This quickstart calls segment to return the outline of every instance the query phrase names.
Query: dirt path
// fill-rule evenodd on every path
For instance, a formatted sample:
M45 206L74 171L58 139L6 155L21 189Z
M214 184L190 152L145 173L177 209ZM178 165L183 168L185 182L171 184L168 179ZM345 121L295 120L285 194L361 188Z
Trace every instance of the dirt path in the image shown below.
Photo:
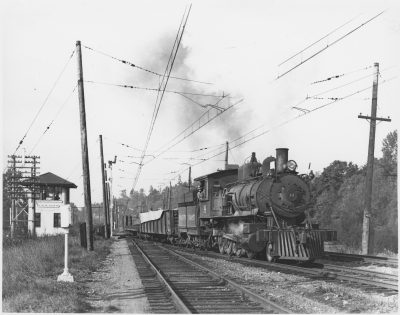
M149 305L146 297L143 288L140 278L137 272L135 263L130 253L126 239L115 239L111 248L111 252L102 265L97 271L92 274L91 281L87 282L88 292L88 298L87 302L93 307L94 312L138 313L149 313Z

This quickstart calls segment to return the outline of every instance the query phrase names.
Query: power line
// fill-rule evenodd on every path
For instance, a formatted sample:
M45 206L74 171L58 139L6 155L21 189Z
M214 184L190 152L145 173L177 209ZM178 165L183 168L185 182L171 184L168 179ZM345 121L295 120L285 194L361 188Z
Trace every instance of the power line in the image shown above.
M162 149L188 131L190 131L191 132L182 139L177 144L192 134L196 131L200 129L204 126L223 113L227 110L238 104L243 101L243 99L225 108L220 107L220 111L216 111L215 116L210 118L210 113L215 107L213 106L207 111L200 116L197 120L192 123L186 128L182 131L176 136L170 140L158 149L154 151L156 152L160 151L164 149ZM201 121L203 117L207 120L201 126ZM193 129L195 125L197 129ZM220 103L218 101L216 104Z
M231 108L243 101L244 100L241 100L237 102L225 108L224 107L222 111L217 111L214 117L209 118L209 114L212 109L209 110L193 123L183 131L163 146L164 147L175 140L180 136L183 135L183 137L173 143L165 149L164 149L159 153L151 160L145 163L146 164L150 163L151 162L166 152L173 147L177 145L194 133L203 127L222 114ZM205 122L201 124L201 118L207 116L208 119ZM186 130L187 131L190 130L189 133L185 135ZM156 151L160 151L160 148L159 150Z
M328 89L316 94L309 96L308 95L302 100L294 106L291 108L295 108L306 102L307 100L311 99L315 99L320 96L325 94L350 85L354 83L358 82L367 78L369 78L374 75L373 74L370 74L366 75L351 81L335 87L333 88ZM393 68L394 67L388 67L384 69L380 72L383 72Z
M160 88L154 88L135 86L131 85L117 84L104 82L89 80L84 80L84 82L88 83L106 85L125 88L143 90L151 91L155 91L158 92ZM204 96L209 97L214 97L219 98L223 97L230 98L229 96L219 95L213 94L209 94L193 92L178 91L172 90L167 90L166 88L165 93L172 93L180 95Z
M188 12L185 11L180 24L174 44L171 51L170 58L168 61L164 74L160 83L159 90L163 85L163 91L160 97L157 93L157 97L149 130L144 148L137 172L134 182L133 186L133 190L134 190L141 172L144 157L151 137L161 104L168 82L173 66L180 44L191 9L191 4L188 11ZM163 82L166 77L165 83ZM186 18L184 17L186 13Z
M103 136L103 140L104 139L120 144L122 146L138 151L142 152L142 149L137 148L132 146L128 144L127 144L117 141L105 136Z
M138 69L143 71L157 76L161 78L163 75L154 71L145 68L137 65L131 62L121 59L118 58L106 53L96 49L83 45L82 46L87 49L98 53L115 60L122 63ZM174 76L170 76L171 79L173 79L191 82L198 83L202 84L213 85L213 83L195 80L179 77Z
M308 112L305 112L289 119L281 123L250 138L242 141L232 146L230 145L230 149L236 148L261 136L266 134L273 130L281 127L293 121L311 113L328 106L332 104L340 101L367 90L371 88L371 85L365 88L352 93L345 96L341 99L324 104L313 109ZM222 150L203 160L191 165L191 167L198 165L207 161L213 158L225 153L225 150ZM385 80L380 83L381 85L397 78L397 76L389 79ZM186 168L177 174L179 175L190 168ZM230 144L235 142L235 140L228 143ZM237 138L238 139L242 139L244 136ZM173 177L176 178L177 176Z
M36 120L45 105L60 79L65 71L71 60L75 52L75 50L73 50L62 70L56 79L52 87L46 97L28 128L23 137L20 141L13 155L15 155L18 150L27 136L29 132Z
M308 46L297 53L286 59L277 66L280 66L297 56L304 52L306 50L318 43L332 34L338 30L342 28L356 19L359 16L355 17L338 27L333 30L321 38L309 45Z
M77 85L76 84L74 88L71 92L66 99L62 104L56 114L52 120L41 135L36 143L31 150L30 154L30 156L36 147L40 142L43 137L47 132L50 128L51 126L57 118L65 106L68 102L75 91L77 87Z
M349 72L331 76L325 79L320 80L310 83L310 85L311 85L324 82L329 81L333 79L336 79L341 77L344 76L354 73L364 70L366 70L372 67L373 66L369 66Z
M282 77L289 73L298 67L321 53L327 49L351 34L360 28L376 18L385 12L386 11L381 12L352 30L330 44L329 44L312 55L299 63L285 72L281 75L278 75L276 79L274 80L277 80Z

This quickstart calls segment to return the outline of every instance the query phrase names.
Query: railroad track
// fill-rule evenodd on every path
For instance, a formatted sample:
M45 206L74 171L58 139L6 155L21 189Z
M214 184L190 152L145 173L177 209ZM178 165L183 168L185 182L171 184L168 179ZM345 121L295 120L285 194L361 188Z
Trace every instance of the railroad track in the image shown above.
M380 265L397 267L398 265L398 259L394 258L378 256L365 255L349 254L340 253L332 252L326 252L326 257L324 258L337 261L355 262L354 261L370 263Z
M197 263L175 251L153 242L134 239L130 245L131 251L147 294L152 312L177 313L290 313L290 310L284 308L236 283L217 274L210 269Z
M270 271L276 271L289 273L308 277L312 279L318 279L330 282L343 282L350 286L359 288L366 291L379 292L389 295L398 294L398 276L377 272L367 270L363 270L335 265L324 265L316 264L311 264L311 268L278 263L271 263L266 261L243 258L238 258L233 256L229 257L229 256L213 252L187 250L182 248L176 249L182 251L190 255L194 254L227 260L244 264L249 266L266 268Z

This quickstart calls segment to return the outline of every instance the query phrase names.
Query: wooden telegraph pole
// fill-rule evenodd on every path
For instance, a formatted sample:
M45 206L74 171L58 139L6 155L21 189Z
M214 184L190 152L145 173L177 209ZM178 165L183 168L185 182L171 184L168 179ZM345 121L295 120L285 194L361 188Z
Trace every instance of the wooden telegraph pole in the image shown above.
M228 169L228 155L229 147L229 143L230 142L226 141L226 145L225 160L225 170Z
M81 42L77 40L76 45L76 49L78 68L78 90L79 104L80 118L81 140L82 163L83 167L83 182L84 194L86 213L86 225L87 249L91 251L94 249L93 244L93 221L92 217L91 196L90 182L89 161L88 153L87 136L86 122L85 105L84 90L83 79L82 60L81 49Z
M171 182L169 183L168 198L168 208L169 210L172 209L171 199L172 195L172 189Z
M374 77L372 95L371 116L365 116L360 114L358 117L359 118L370 120L370 132L369 137L368 158L367 165L366 186L365 195L364 212L363 221L362 244L362 255L372 254L372 246L370 237L371 233L371 225L370 221L371 213L372 193L373 179L374 155L375 139L376 125L376 121L392 121L388 118L376 118L377 110L378 79L379 75L379 63L374 64L375 69L375 73Z
M104 234L105 238L109 238L108 227L109 226L108 222L109 218L108 217L107 198L106 184L105 173L105 168L103 150L103 146L102 135L99 135L100 148L101 166L102 181L103 197L103 202L104 220L105 232L104 230L105 236Z
M189 170L188 181L188 188L190 192L191 186L191 166L189 166Z

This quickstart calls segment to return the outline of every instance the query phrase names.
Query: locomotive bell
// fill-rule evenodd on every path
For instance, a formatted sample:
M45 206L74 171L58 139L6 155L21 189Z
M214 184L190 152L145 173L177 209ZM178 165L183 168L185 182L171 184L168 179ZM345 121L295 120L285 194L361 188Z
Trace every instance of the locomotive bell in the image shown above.
M290 149L284 148L277 148L276 151L276 172L279 173L283 172L285 170L287 162L288 162L288 150Z

